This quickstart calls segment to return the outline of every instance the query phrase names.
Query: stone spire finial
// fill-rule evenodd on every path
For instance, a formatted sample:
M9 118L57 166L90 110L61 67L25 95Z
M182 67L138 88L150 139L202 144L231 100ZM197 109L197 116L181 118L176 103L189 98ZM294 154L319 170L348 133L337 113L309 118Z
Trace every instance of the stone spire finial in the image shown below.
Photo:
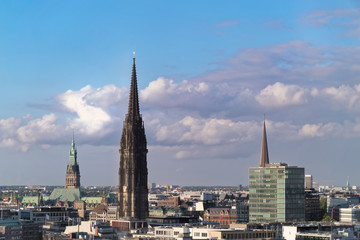
M265 124L265 120L264 118L263 132L262 143L261 152L260 163L260 167L265 167L267 163L268 164L269 164L268 147L267 143L266 128ZM265 116L264 117L265 119Z
M134 53L133 60L132 75L131 80L131 84L129 98L128 114L129 120L135 121L133 120L137 119L140 114L139 107L138 93L137 82L136 68L135 61L135 51Z

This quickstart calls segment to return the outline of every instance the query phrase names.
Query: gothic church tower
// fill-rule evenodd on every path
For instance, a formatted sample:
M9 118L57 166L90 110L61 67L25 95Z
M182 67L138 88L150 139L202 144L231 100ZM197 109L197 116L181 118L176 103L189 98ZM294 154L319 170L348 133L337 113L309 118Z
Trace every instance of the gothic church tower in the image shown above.
M69 164L67 165L66 176L66 183L65 188L80 188L80 173L79 166L77 162L77 151L75 146L74 135L74 131L73 134L72 143L70 151Z
M148 181L147 158L147 145L144 126L142 118L140 114L139 106L135 60L135 55L133 61L131 83L129 99L128 112L123 123L123 127L119 152L120 152L119 185L119 193L118 197L119 203L119 218L130 218L144 220L148 217L148 190L147 185Z

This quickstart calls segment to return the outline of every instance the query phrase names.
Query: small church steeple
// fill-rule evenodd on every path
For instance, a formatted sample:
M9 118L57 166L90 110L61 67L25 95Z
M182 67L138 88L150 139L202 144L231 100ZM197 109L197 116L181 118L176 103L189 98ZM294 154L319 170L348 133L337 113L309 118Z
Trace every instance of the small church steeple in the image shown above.
M67 165L66 176L66 188L79 188L80 186L80 173L79 166L77 162L77 152L75 144L74 135L74 130L73 128L72 141L69 157L69 164Z
M75 144L74 135L74 130L73 128L72 142L70 152L70 159L69 164L73 165L77 165L77 152Z
M346 191L348 191L349 193L350 189L349 177L348 175L346 187Z
M268 147L267 142L266 129L265 120L265 116L264 119L263 130L262 143L261 152L260 163L260 167L265 167L267 163L268 164L269 164Z

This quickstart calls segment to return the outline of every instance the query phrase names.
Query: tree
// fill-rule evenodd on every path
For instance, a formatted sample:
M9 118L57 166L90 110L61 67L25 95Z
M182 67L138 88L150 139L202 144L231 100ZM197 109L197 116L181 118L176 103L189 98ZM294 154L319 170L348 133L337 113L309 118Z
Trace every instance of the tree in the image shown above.
M327 222L333 221L334 219L329 216L325 214L323 217L322 221Z
M323 217L327 214L327 202L326 198L320 198L320 216L324 216Z

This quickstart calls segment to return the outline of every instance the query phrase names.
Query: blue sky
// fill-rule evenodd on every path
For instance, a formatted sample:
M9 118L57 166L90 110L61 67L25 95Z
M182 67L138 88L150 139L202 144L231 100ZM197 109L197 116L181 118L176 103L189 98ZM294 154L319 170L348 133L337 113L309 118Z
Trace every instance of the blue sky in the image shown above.
M118 151L123 118L126 111L133 50L136 56L141 108L144 118L149 148L149 182L188 185L248 185L248 168L257 166L259 161L263 114L267 116L270 161L301 166L321 184L345 184L348 175L352 184L359 184L360 178L356 171L360 130L360 56L360 13L358 1L141 1L134 2L113 1L1 1L0 6L0 153L1 168L0 183L5 184L64 184L64 177L71 141L71 126L75 127L77 146L83 185L117 185Z

